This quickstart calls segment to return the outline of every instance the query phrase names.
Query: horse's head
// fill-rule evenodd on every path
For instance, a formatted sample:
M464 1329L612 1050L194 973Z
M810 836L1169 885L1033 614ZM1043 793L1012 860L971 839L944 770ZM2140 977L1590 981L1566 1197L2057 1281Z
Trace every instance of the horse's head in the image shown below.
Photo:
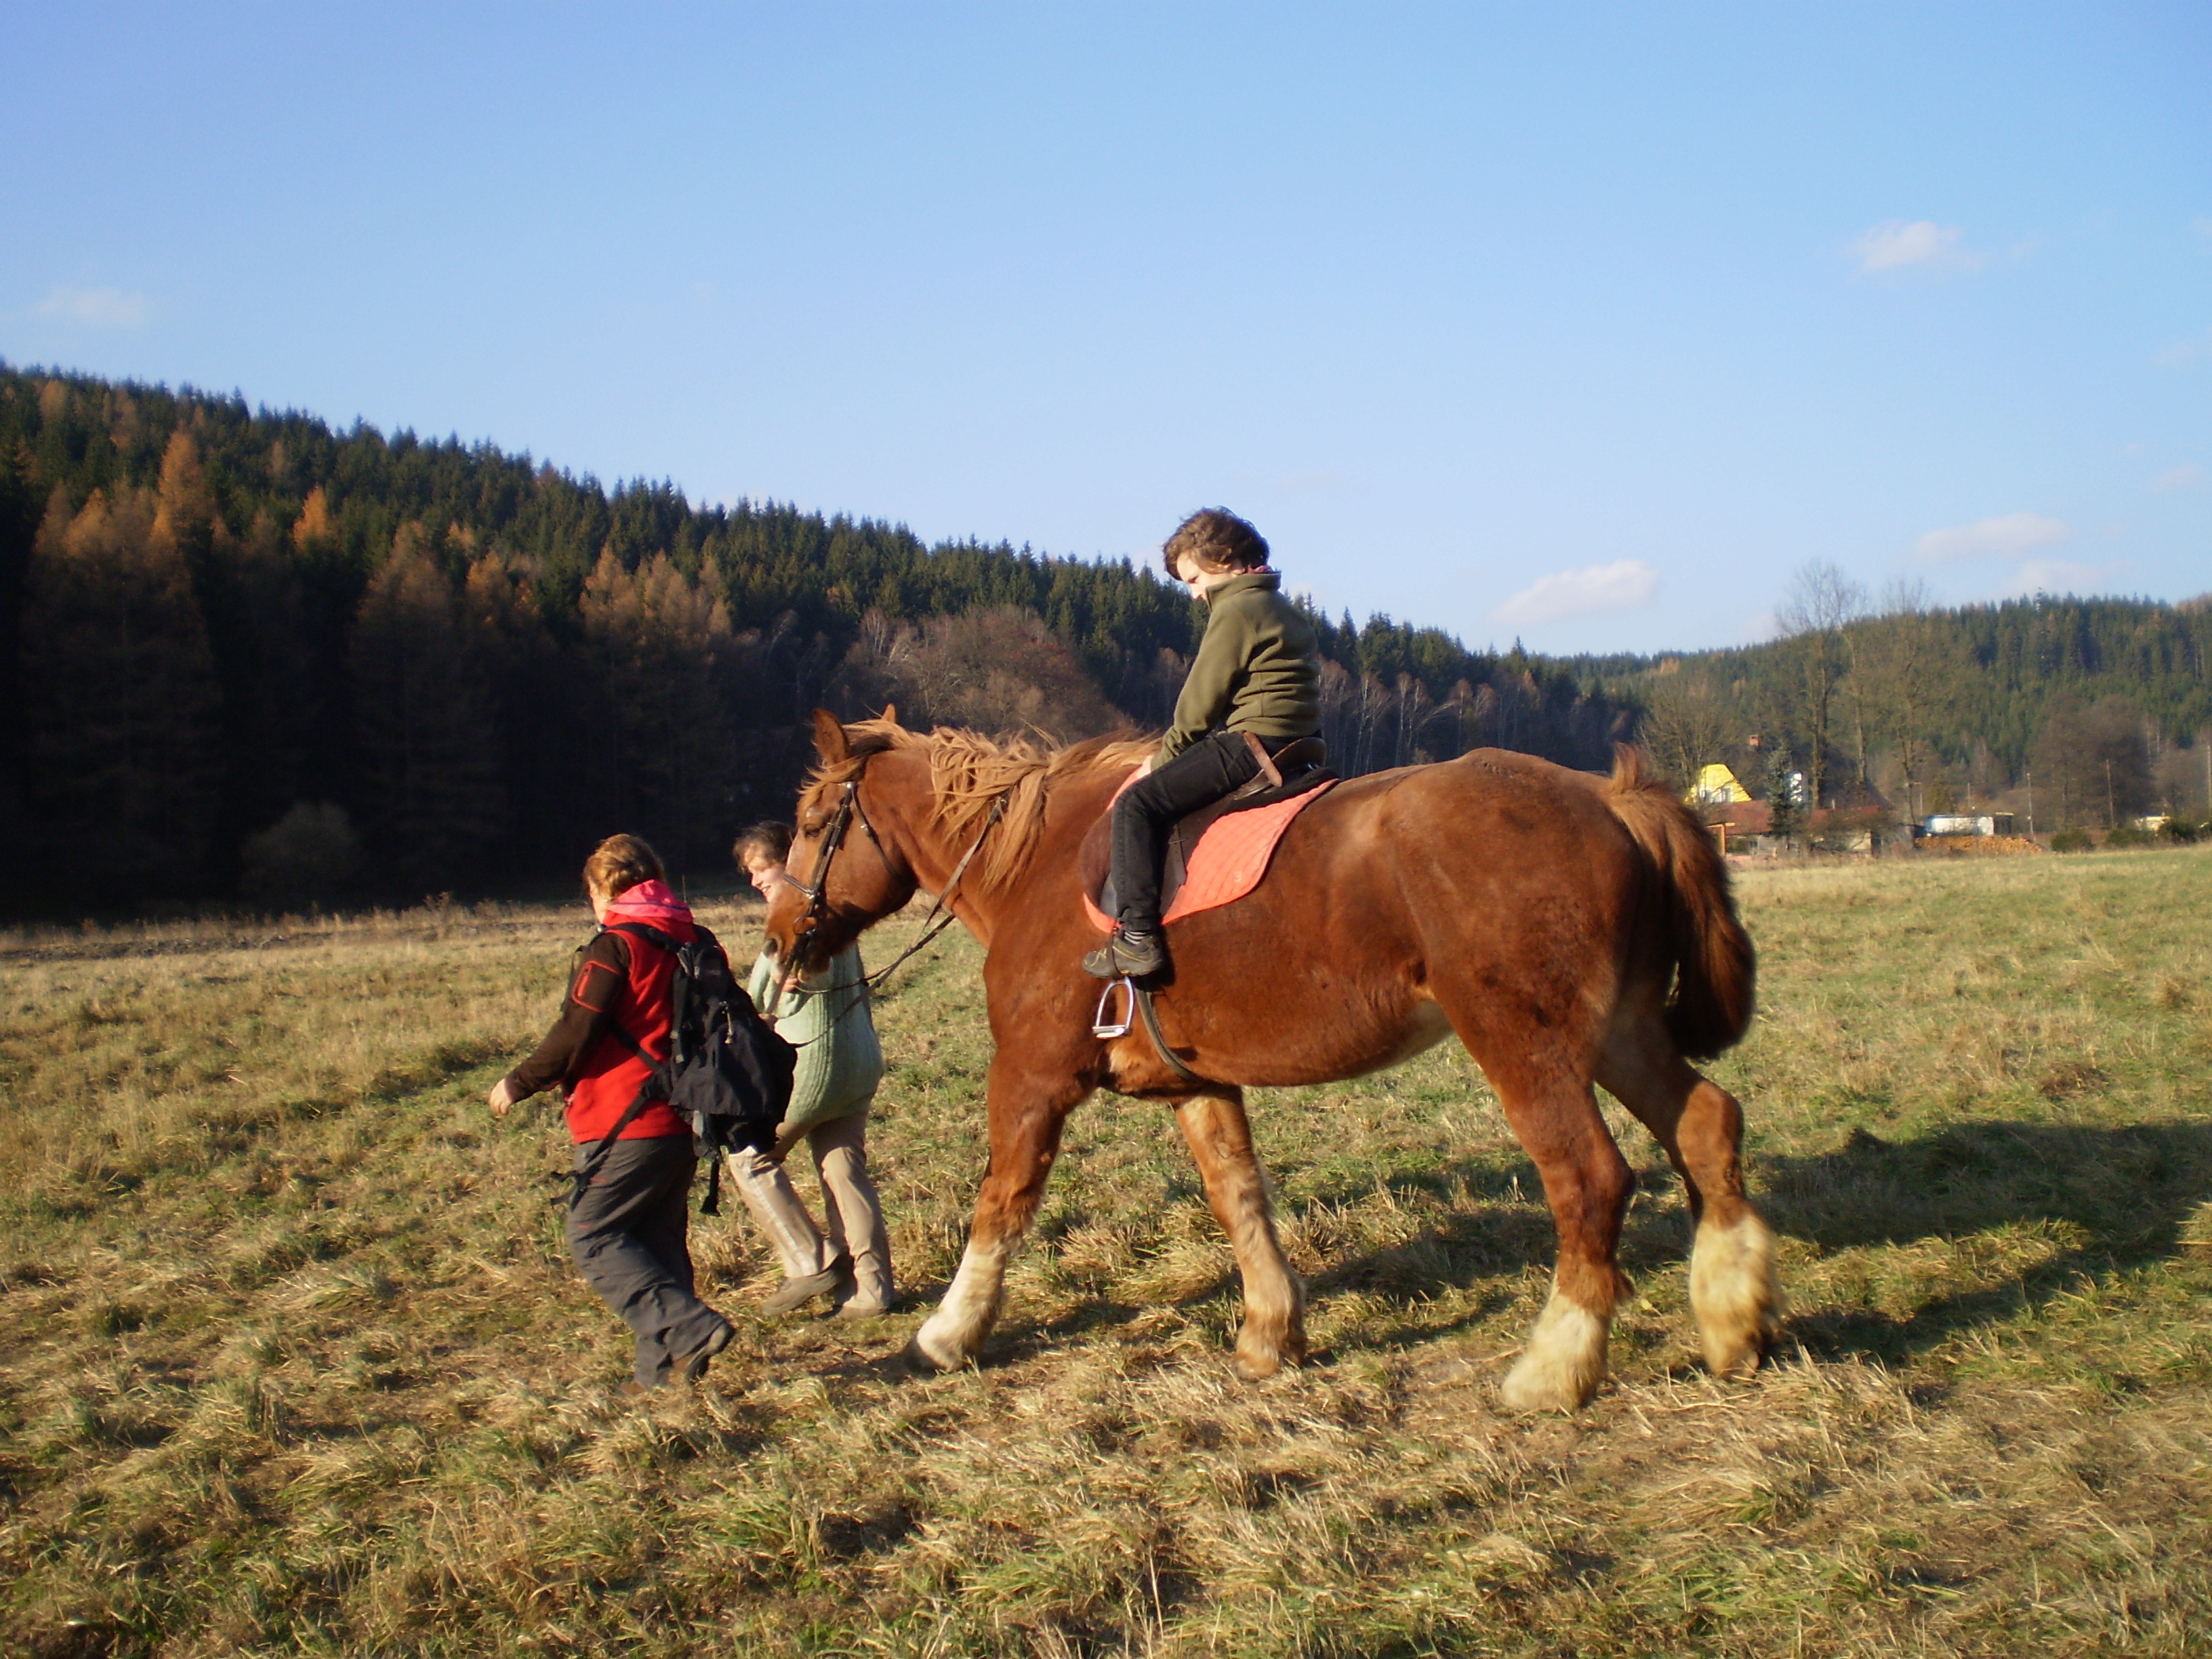
M870 763L887 749L879 740L855 744L844 726L825 710L817 709L812 719L819 762L800 796L785 880L769 899L766 924L767 945L788 971L817 972L874 922L905 906L919 884L893 834L878 830L890 821L883 780L869 777ZM883 720L896 726L896 710L886 707Z

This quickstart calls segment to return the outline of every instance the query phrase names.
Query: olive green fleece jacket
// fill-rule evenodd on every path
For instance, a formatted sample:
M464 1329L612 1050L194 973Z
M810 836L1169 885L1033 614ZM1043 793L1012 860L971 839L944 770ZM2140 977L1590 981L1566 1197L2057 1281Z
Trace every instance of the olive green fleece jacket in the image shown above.
M885 1071L884 1061L869 1010L869 992L856 943L836 956L823 970L804 977L792 992L781 991L781 975L775 959L763 953L754 964L748 988L756 1006L782 1037L798 1048L793 1096L783 1121L788 1129L811 1127L866 1108Z
M1280 592L1279 573L1262 569L1237 574L1208 594L1209 616L1205 633L1177 701L1172 724L1153 763L1164 765L1217 726L1273 739L1311 736L1319 730L1319 655L1316 638L1305 616Z

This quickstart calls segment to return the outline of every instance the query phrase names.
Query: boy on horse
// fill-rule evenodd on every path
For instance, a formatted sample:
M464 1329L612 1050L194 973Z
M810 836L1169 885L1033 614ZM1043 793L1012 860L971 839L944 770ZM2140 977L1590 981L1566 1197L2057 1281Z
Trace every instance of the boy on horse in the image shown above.
M1163 546L1168 572L1208 606L1207 626L1176 703L1172 724L1145 776L1121 793L1112 811L1112 878L1119 925L1107 943L1085 956L1085 970L1101 979L1158 975L1169 965L1160 918L1161 866L1165 842L1176 820L1228 796L1261 772L1253 740L1269 757L1318 732L1320 665L1317 642L1306 617L1280 592L1279 576L1269 566L1269 545L1249 523L1223 509L1209 507L1187 518Z

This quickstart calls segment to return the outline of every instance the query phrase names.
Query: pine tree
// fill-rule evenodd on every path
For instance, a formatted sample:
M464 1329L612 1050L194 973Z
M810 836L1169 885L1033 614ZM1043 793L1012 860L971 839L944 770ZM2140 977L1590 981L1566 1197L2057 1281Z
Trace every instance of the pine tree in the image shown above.
M465 572L462 598L472 648L483 665L496 730L498 769L503 798L509 803L530 802L532 811L510 814L501 857L527 869L552 869L580 864L592 841L576 806L605 788L606 781L588 772L578 733L588 731L592 714L581 695L583 686L549 630L535 589L535 562L496 549L475 559Z
M732 711L745 702L749 653L731 626L726 605L683 574L665 554L657 555L633 574L609 550L604 554L586 586L580 607L619 744L615 761L638 825L671 857L718 865L721 843L735 825L738 787L731 731Z
M57 489L43 520L27 576L21 661L30 812L49 856L90 891L121 897L196 892L204 878L216 783L215 741L218 694L209 641L182 555L172 537L157 531L157 505L151 492L124 490L112 503L98 491L74 514L64 490Z
M483 660L475 648L453 583L431 550L418 525L410 523L398 532L390 556L365 593L349 652L355 718L362 763L358 817L366 828L372 855L389 879L410 894L448 887L477 872L503 818L495 738Z

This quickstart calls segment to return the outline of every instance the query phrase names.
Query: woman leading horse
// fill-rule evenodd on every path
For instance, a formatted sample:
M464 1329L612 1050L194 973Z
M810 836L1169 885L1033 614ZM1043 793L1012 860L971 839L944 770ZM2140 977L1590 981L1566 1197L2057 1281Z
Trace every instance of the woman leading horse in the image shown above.
M1779 1316L1772 1235L1743 1194L1738 1103L1689 1065L1737 1042L1751 1019L1754 965L1719 856L1697 821L1624 749L1609 781L1514 752L1491 750L1341 782L1294 819L1249 896L1173 924L1174 978L1156 1000L1171 1066L1140 1028L1115 1039L1093 1035L1095 983L1079 965L1098 936L1086 918L1077 874L1078 847L1151 744L1095 741L1054 751L941 729L925 737L885 719L846 726L817 711L817 765L802 794L791 868L806 878L773 898L766 923L770 946L793 971L810 971L926 888L981 941L994 1055L988 1078L989 1163L959 1272L909 1352L939 1370L971 1362L997 1317L1007 1261L1032 1219L1070 1111L1098 1087L1170 1103L1238 1261L1246 1304L1236 1356L1241 1374L1260 1378L1304 1357L1302 1286L1283 1255L1246 1121L1243 1088L1332 1082L1395 1065L1455 1033L1483 1070L1542 1179L1559 1239L1552 1294L1501 1394L1514 1410L1577 1409L1598 1387L1621 1278L1614 1254L1633 1179L1597 1108L1594 1084L1618 1097L1653 1133L1685 1183L1696 1229L1690 1295L1708 1365L1725 1376L1755 1368Z

